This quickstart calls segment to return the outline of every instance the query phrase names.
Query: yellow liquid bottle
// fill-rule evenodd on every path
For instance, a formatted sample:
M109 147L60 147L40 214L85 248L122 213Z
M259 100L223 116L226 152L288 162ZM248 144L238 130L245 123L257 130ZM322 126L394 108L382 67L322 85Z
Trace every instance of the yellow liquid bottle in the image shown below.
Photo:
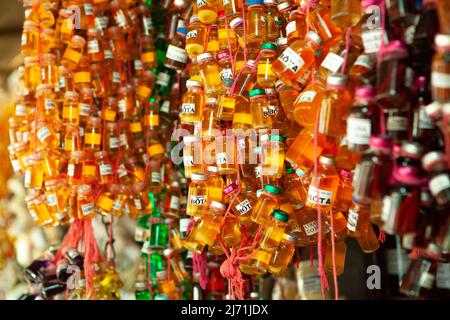
M257 69L257 84L264 88L269 88L274 87L276 81L276 77L272 70L272 64L275 60L277 56L277 46L272 43L268 42L261 45L260 49L261 51L260 58Z
M271 217L268 224L264 229L262 238L259 244L260 248L266 251L271 253L275 251L278 247L281 241L289 219L289 214L284 211L280 210L275 210L271 213Z
M271 212L278 207L279 197L281 193L281 188L271 185L267 184L264 186L264 190L261 195L260 195L251 215L251 219L252 221L261 225L266 226L269 221Z
M281 136L277 135L270 135L269 141L266 154L264 158L262 169L262 175L272 178L279 179L281 178L284 172L285 144L285 138Z
M186 213L191 216L198 217L205 215L207 212L209 198L208 191L207 177L202 174L195 174L197 173L191 175L192 182L189 186L187 205Z
M206 34L206 27L200 21L198 15L193 15L190 20L186 37L186 46L185 48L187 53L190 58L193 58L205 52Z
M292 259L293 255L295 251L295 245L297 242L297 237L293 234L288 233L284 233L280 244L276 250L272 254L271 260L268 268L271 273L279 276L284 274L288 266Z
M181 123L186 124L193 124L201 121L202 113L204 102L204 95L202 86L199 81L191 80L187 80L186 84L188 91L183 95L181 109Z

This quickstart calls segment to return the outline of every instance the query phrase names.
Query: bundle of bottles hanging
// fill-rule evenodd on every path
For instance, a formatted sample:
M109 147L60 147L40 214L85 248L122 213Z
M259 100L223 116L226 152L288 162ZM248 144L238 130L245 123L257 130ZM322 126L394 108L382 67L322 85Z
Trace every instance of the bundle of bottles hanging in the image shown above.
M266 273L282 276L289 265L299 260L299 248L317 248L318 268L324 288L328 287L326 275L339 276L344 272L346 237L356 238L363 252L372 253L379 248L385 233L409 240L413 261L401 284L401 292L416 297L433 289L437 263L450 260L450 132L450 1L426 1L388 0L289 0L168 0L164 1L112 0L24 0L25 20L21 42L25 65L20 68L20 88L14 114L9 121L11 163L16 173L23 175L28 194L25 200L32 218L43 227L68 224L87 222L95 215L114 217L125 215L137 219L136 240L142 244L142 256L136 283L135 299L259 298L259 278ZM67 242L48 262L69 257L81 247L71 249ZM46 282L45 274L32 280Z

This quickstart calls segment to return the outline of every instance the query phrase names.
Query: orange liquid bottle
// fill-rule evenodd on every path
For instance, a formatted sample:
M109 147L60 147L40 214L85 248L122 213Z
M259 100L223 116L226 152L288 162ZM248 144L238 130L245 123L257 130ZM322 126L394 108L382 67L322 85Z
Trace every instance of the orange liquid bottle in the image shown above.
M335 167L335 159L329 156L320 156L319 161L320 165L317 173L317 177L312 176L311 182L309 186L306 204L305 205L312 208L316 208L320 206L322 210L331 210L333 207L339 183L339 177Z
M284 50L274 62L272 66L272 70L278 78L288 85L293 87L300 88L305 81L305 76L309 75L310 69L315 61L315 51L319 48L322 43L322 41L316 32L310 31L306 36L306 40L295 42Z
M322 98L325 92L325 88L321 82L317 81L312 81L300 94L294 103L294 107L293 116L297 123L304 127L313 127L317 120L317 115L320 109L320 105L322 102Z

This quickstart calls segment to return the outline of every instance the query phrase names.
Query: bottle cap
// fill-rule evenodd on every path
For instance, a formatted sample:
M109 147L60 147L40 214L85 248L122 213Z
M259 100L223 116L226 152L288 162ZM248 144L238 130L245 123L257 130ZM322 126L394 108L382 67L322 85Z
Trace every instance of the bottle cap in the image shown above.
M309 31L306 35L306 37L305 38L310 41L317 44L319 47L322 43L322 39L320 37L317 33L313 31Z
M284 211L280 210L274 210L271 215L277 220L286 223L289 219L289 214Z
M238 17L231 20L230 25L230 27L234 30L238 27L243 23L243 19L240 17Z
M269 42L268 42L261 44L260 50L269 50L276 51L278 50L277 45Z
M224 211L226 210L226 206L223 204L219 202L215 201L211 201L209 207L211 209L219 210L220 211Z
M446 48L450 48L450 35L448 34L437 34L435 37L435 43L436 47L446 49Z
M276 135L271 135L269 139L269 141L276 141L280 142L285 143L286 139L282 136Z
M203 53L197 56L197 62L199 63L211 58L213 58L213 54L209 52L204 52L206 53Z
M363 86L361 87L357 87L355 90L355 100L369 100L375 97L375 91L373 87L371 86Z
M269 185L271 184L268 184L264 185L264 190L273 195L277 195L281 194L281 188L277 186Z
M295 173L295 170L291 167L287 167L285 170L286 174L291 174Z
M278 11L281 11L291 7L291 4L288 2L281 2L283 3L279 3L277 6Z
M194 181L205 181L207 180L207 176L203 174L196 173L192 173L191 176L191 180Z
M283 235L283 239L284 239L290 242L295 244L297 242L298 238L296 234L292 233L284 233Z
M247 4L248 6L257 5L263 5L264 3L264 1L262 0L247 0Z
M230 55L228 51L224 51L220 53L219 53L217 57L218 57L218 60L219 62L230 58Z
M174 254L174 249L170 248L166 248L168 249L163 250L163 254L165 257L169 257L172 256L173 252Z
M200 81L192 80L187 80L186 83L186 87L202 87L202 85Z
M447 161L445 153L441 151L432 151L425 154L422 159L422 163L425 170L429 171L434 167L439 167L443 166L444 171L447 166Z
M332 73L334 74L330 74L327 79L327 88L344 88L347 83L347 81L348 77L344 74L340 73Z
M249 92L249 96L250 98L256 96L261 95L265 95L265 93L264 89L254 89Z
M229 185L223 190L223 194L226 196L239 189L239 186L235 183L233 183Z
M335 159L331 156L325 155L321 155L319 158L319 162L324 165L335 165Z
M424 149L423 148L419 143L415 142L410 142L404 141L402 144L402 153L405 157L406 156L414 158L421 158Z
M216 173L218 172L218 167L216 166L208 166L207 168L207 172Z
M392 145L390 138L386 136L379 135L377 136L371 136L370 139L370 147L375 149L386 150L388 150L387 151L391 149Z

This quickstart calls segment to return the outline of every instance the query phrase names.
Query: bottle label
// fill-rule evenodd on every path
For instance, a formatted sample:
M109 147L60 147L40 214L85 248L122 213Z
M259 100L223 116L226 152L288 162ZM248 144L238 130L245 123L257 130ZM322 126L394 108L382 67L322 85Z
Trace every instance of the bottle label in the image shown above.
M261 176L262 171L261 166L256 166L254 170L255 170L255 176L258 180Z
M183 103L182 106L182 113L185 114L195 114L195 104L193 103Z
M44 101L44 106L45 110L54 110L56 105L55 101L53 99L49 99L47 97Z
M119 178L121 178L127 175L128 173L124 164L120 164L117 169L117 173Z
M196 30L193 30L189 31L186 35L186 40L197 37L198 33L198 30L194 29Z
M206 203L206 195L192 195L190 199L190 205L197 206L205 205Z
M364 52L368 54L375 53L379 51L382 39L382 35L385 39L387 34L383 33L381 29L373 29L375 30L370 30L362 32L361 36L362 38L364 48Z
M112 81L115 83L120 83L121 79L120 74L119 72L113 72L112 75Z
M91 203L83 204L81 205L81 209L84 216L90 215L93 212L94 208L94 204L92 201Z
M104 52L104 58L107 59L113 59L114 57L111 50L107 49L105 49ZM117 81L120 82L120 81L121 80ZM114 82L116 82L115 80Z
M250 211L252 208L250 201L247 199L246 199L240 203L237 206L236 204L236 209L240 214L244 214Z
M118 106L119 112L123 112L122 113L126 112L126 100L124 99L122 99L118 101Z
M120 199L116 199L113 204L113 207L112 207L114 211L116 211L120 210L121 204L122 206L122 201Z
M110 137L109 141L109 145L110 149L114 149L119 148L119 138L115 137Z
M118 26L122 28L125 28L127 25L127 20L123 11L121 10L117 10L119 11L116 11L115 19Z
M303 227L307 236L312 236L318 233L318 227L317 220L316 222L315 220L303 225Z
M14 172L17 173L21 171L22 169L22 167L19 160L17 159L13 159L11 162Z
M152 172L151 175L151 182L156 183L160 183L161 181L161 173L159 172Z
M134 62L134 66L135 70L142 70L143 66L142 65L142 61L140 59L136 59Z
M29 186L31 182L31 170L27 169L25 172L24 180L24 184L25 186Z
M46 127L43 127L39 129L36 134L38 138L41 143L45 143L44 142L51 134L50 130Z
M220 71L220 78L223 86L224 85L226 87L231 87L233 82L233 77L232 70L229 68L225 68Z
M331 191L319 189L313 186L310 186L308 192L308 202L310 202L314 204L325 205L330 205L332 200L333 192Z
M347 229L353 232L357 231L356 230L357 223L359 216L360 215L352 210L349 210L348 217L347 225Z
M217 165L220 165L227 164L228 160L227 159L227 154L224 152L220 153L217 153L216 156L216 161Z
M205 0L197 0L197 6L200 7L205 6L207 5L207 1Z
M87 43L88 53L92 54L99 53L100 51L98 40L94 39L93 40L89 40Z
M342 65L344 61L344 58L332 52L329 52L326 57L323 61L321 65L323 67L334 73L337 72Z
M187 62L188 58L188 57L185 50L172 45L169 45L166 56L166 58L185 64Z
M291 71L295 73L299 71L302 67L304 65L304 61L295 51L288 47L283 52L278 58L278 60L282 62L284 66L291 70Z
M137 210L142 210L143 208L142 203L140 199L135 198L134 201L135 206Z
M364 67L368 69L372 69L373 65L374 64L372 59L368 55L364 54L361 54L356 60L354 64L354 66L360 66Z
M399 250L400 255L398 254L396 249L387 249L386 252L387 269L387 273L390 275L399 275L399 271L401 274L405 274L408 268L411 261L408 255L404 249Z
M425 109L426 108L420 108L419 113L419 128L422 129L434 129L434 127L435 127L433 122L426 112Z
M50 193L52 194L47 194L46 196L48 205L51 206L57 206L58 203L56 194L54 193Z
M450 263L439 263L438 266L437 270L436 283L437 288L448 289L450 289Z
M423 288L431 290L433 288L434 280L435 282L435 277L434 275L427 272L425 272L421 274L419 281L419 286Z
M276 106L271 106L267 107L263 106L263 113L264 117L269 117L274 116L276 115L278 111L278 107Z
M387 127L388 131L405 131L407 130L408 120L406 117L398 116L389 116L388 119L387 123Z
M188 227L190 222L190 218L181 218L179 221L179 228L180 232L186 232L188 231Z
M244 150L246 149L246 145L245 140L246 139L242 138L238 140L238 145L239 149Z
M108 164L102 164L104 165L100 165L99 168L100 173L102 176L107 175L112 175L112 166Z
M192 156L184 156L183 158L183 162L185 167L189 167L194 165L194 157Z
M121 133L123 134L120 134L119 138L120 142L120 145L125 147L127 148L129 147L128 142L128 141L127 137L125 133Z
M304 102L311 103L314 99L317 93L314 91L305 91L301 93L299 97L299 102Z
M293 21L289 22L286 26L286 35L289 36L289 34L295 31L296 31L296 21Z
M37 222L39 219L35 211L33 210L29 210L30 215L35 222Z
M15 107L15 115L18 116L25 116L26 114L26 108L25 106L21 104L17 104Z
M145 33L149 33L153 28L153 22L151 18L149 17L145 17L141 20L143 20L143 24Z
M170 101L166 100L161 104L160 111L160 112L167 113L169 113L170 109Z
M429 183L429 186L432 193L434 197L442 191L450 188L450 178L448 174L444 173L442 173L432 178Z
M169 204L170 209L175 210L179 210L180 206L180 198L176 196L172 196L170 200L170 206Z
M68 176L73 177L74 177L75 171L75 165L73 164L69 164L67 168L67 172Z
M91 112L92 105L84 103L79 103L79 115L82 116L89 116Z
M431 83L432 87L447 89L450 89L450 74L443 73L437 72L432 72L431 77Z
M369 144L370 137L371 133L371 121L372 120L368 119L348 118L347 123L347 137L348 143L354 144L367 145Z
M93 7L92 4L88 3L86 3L82 6L84 6L85 15L94 15Z
M157 77L156 84L164 87L169 85L170 79L170 75L163 72L159 72Z

